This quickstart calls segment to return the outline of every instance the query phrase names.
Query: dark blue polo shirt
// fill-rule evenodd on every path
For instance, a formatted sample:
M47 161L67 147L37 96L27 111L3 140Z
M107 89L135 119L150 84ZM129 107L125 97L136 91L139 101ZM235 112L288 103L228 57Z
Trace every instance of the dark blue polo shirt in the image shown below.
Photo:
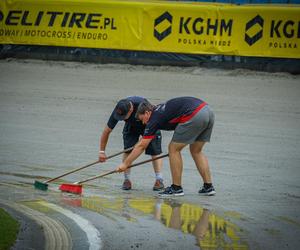
M193 117L202 107L206 105L206 103L200 99L193 97L178 97L168 100L167 102L157 105L153 111L149 120L146 126L144 133L143 138L150 138L148 139L154 138L155 132L158 130L175 130L176 126L180 123L184 123Z

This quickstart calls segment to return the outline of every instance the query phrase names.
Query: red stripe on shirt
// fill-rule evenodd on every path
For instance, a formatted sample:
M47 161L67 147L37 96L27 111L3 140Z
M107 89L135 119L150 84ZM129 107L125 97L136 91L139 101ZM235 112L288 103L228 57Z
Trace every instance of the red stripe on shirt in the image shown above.
M146 139L154 139L155 137L155 135L150 135L148 136L144 136L141 138Z
M204 102L202 103L189 115L183 115L177 118L175 118L169 121L169 123L183 123L188 121L189 120L199 112L203 107L207 105L207 104L208 103Z

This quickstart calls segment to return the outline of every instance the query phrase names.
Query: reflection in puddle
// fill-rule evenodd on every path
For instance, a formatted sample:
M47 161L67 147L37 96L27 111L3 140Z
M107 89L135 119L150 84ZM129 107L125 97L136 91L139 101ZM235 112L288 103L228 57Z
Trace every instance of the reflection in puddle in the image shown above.
M183 203L173 199L166 200L151 198L146 199L134 198L117 198L119 199L96 197L82 197L73 199L68 197L64 197L63 201L68 204L74 206L79 206L99 213L112 219L114 219L114 213L125 218L129 221L134 221L138 220L137 216L142 216L149 215L154 219L160 222L167 227L182 231L184 233L190 234L196 237L196 244L203 249L247 249L249 248L247 243L243 237L243 231L235 225L210 211L194 204Z

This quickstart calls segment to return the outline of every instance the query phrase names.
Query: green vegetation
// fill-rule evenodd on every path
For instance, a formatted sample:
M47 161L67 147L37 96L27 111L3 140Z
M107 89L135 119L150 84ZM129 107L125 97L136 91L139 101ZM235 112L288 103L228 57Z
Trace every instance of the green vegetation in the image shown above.
M13 245L16 240L17 235L19 230L19 223L13 218L5 211L1 208L0 209L0 250L4 250L9 249Z

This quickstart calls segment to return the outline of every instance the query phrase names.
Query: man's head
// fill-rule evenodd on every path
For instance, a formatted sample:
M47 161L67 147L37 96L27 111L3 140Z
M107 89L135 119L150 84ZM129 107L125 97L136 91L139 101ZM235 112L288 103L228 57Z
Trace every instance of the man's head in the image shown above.
M130 101L126 99L121 99L117 104L114 110L114 118L117 120L127 120L130 116L133 110L133 107Z
M149 120L153 110L155 106L150 103L149 101L145 100L139 104L135 117L140 120L143 124L147 124Z

